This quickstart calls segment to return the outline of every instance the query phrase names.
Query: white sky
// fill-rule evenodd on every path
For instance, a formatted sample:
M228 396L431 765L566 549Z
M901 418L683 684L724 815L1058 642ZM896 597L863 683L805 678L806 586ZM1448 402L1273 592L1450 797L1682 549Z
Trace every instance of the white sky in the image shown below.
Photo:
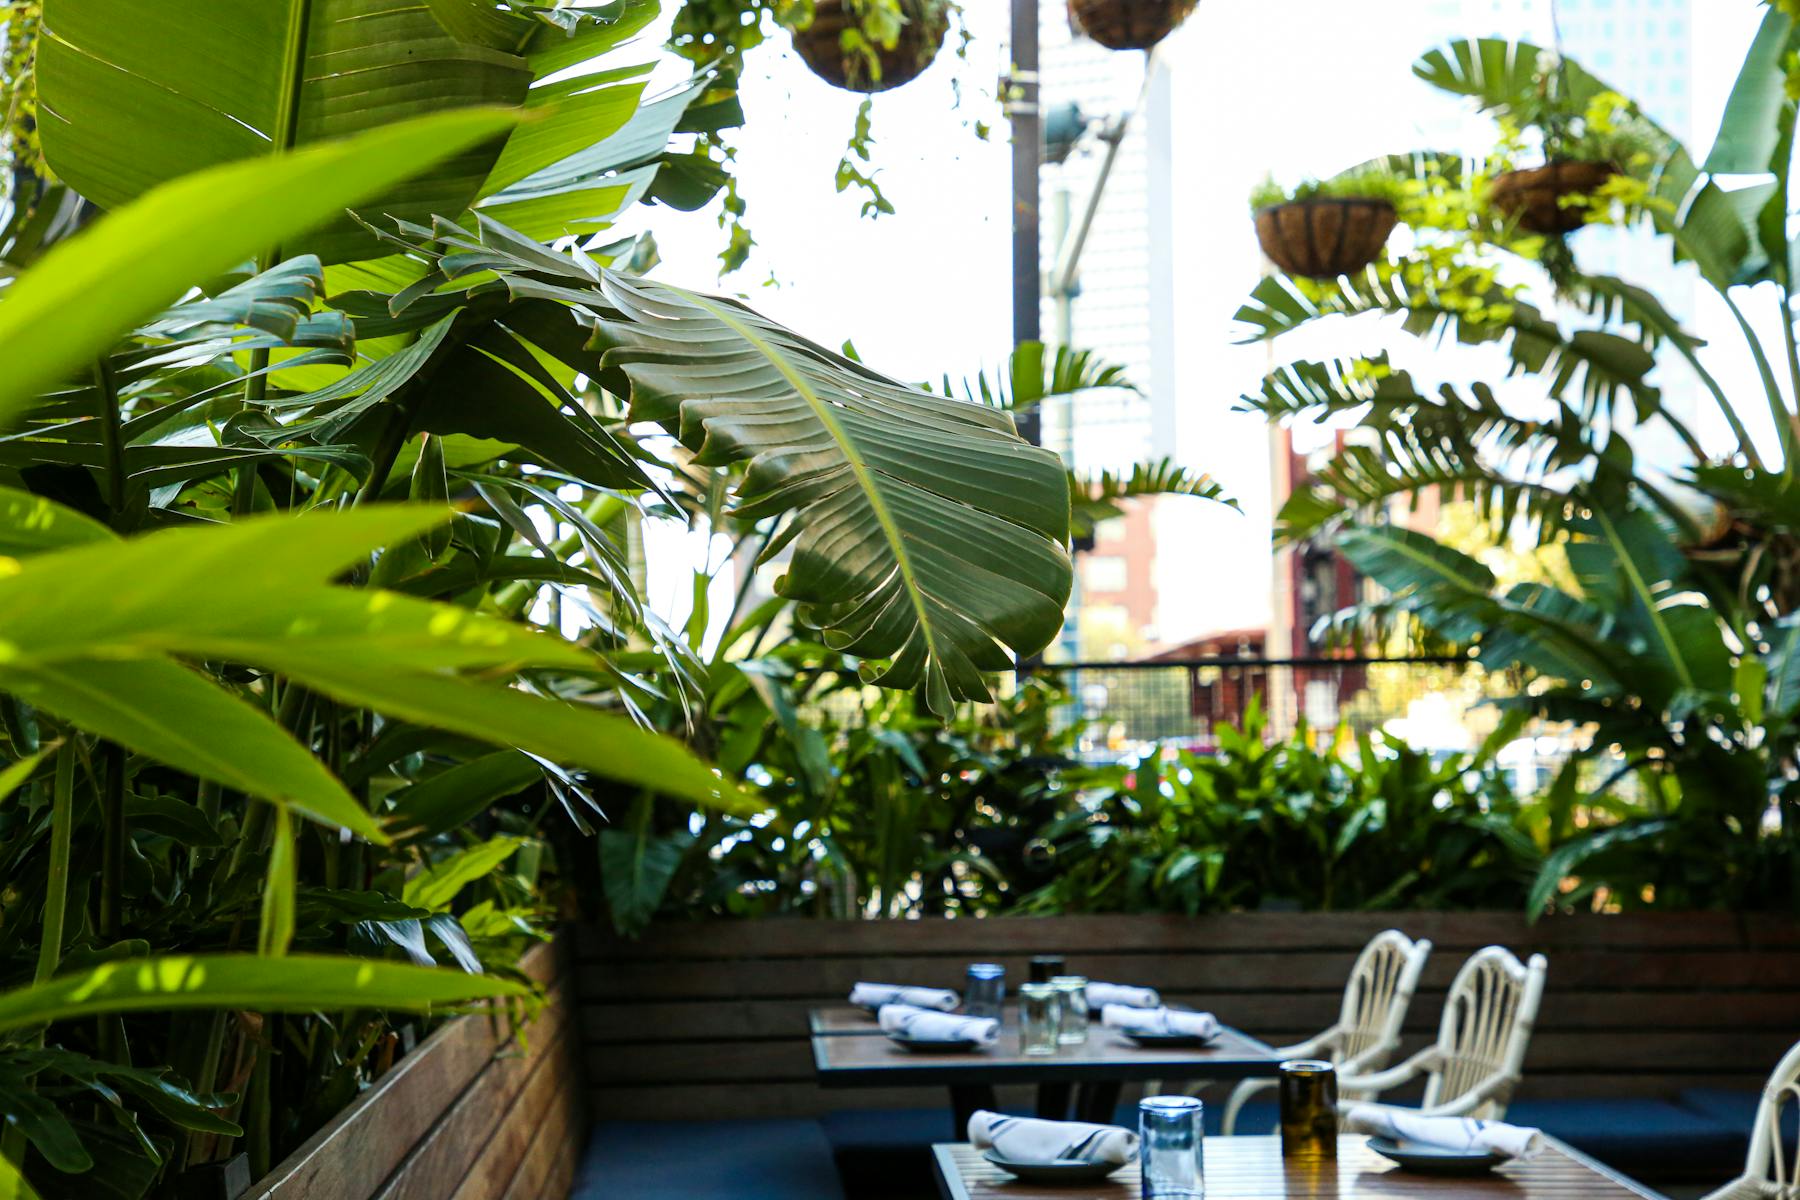
M1245 504L1243 515L1188 501L1173 524L1182 544L1165 549L1159 569L1165 640L1267 621L1269 569L1268 434L1261 420L1229 411L1268 366L1265 348L1232 346L1232 317L1262 267L1245 205L1249 189L1268 172L1285 181L1328 174L1368 157L1439 141L1454 103L1412 78L1409 65L1432 41L1419 28L1433 0L1206 0L1164 47L1174 85L1178 378L1181 408L1177 456L1187 465L1211 472ZM754 54L741 91L749 122L738 134L737 173L758 247L748 267L715 286L716 209L693 214L638 210L659 241L666 279L743 294L759 309L829 346L850 339L870 364L905 379L933 379L1002 360L1010 344L1009 159L1005 123L992 97L1005 59L1005 0L963 0L974 39L964 62L946 52L921 79L876 99L873 117L880 182L899 213L872 221L859 218L860 194L833 191L834 171L861 99L814 78L777 34ZM1762 11L1756 0L1694 0L1693 150L1703 156L1732 79ZM660 536L652 554L654 599L665 612L683 618L701 547ZM1525 28L1517 0L1504 0L1491 25L1461 32L1550 40L1542 19ZM1366 336L1336 343L1327 337L1277 347L1283 358L1367 348ZM1694 322L1716 344L1732 341L1729 316L1703 299ZM1728 390L1736 379L1757 386L1740 354L1718 364ZM729 571L714 596L715 615L729 604ZM992 140L983 144L970 129L977 119L993 125ZM1480 125L1464 121L1471 150L1482 148Z

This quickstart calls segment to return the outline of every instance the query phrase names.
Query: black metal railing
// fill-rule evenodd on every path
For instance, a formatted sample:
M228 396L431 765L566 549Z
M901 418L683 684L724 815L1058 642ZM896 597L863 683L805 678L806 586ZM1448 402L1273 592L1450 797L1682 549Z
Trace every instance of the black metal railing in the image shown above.
M1219 725L1242 728L1253 705L1263 713L1269 738L1285 738L1304 725L1326 738L1342 723L1357 732L1387 728L1427 743L1466 744L1471 722L1484 733L1498 718L1480 702L1501 692L1504 682L1486 676L1466 658L1321 657L1284 659L1213 657L1166 661L1034 663L1029 672L1061 681L1071 695L1070 717L1084 722L1086 748L1097 754L1129 752L1152 743L1202 750L1213 748Z

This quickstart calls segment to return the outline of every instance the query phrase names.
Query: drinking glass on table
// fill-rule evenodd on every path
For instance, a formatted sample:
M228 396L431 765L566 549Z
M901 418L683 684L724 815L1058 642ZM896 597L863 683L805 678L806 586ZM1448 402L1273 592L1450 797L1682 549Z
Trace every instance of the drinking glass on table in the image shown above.
M975 963L968 966L963 1008L966 1015L1001 1020L1005 993L1005 969L998 963Z
M1205 1193L1203 1154L1203 1102L1191 1096L1155 1096L1142 1099L1139 1103L1141 1192L1143 1200L1203 1200Z
M1020 1037L1023 1054L1030 1056L1054 1055L1058 1050L1062 1012L1061 995L1052 984L1033 982L1020 986Z
M1338 1134L1337 1081L1333 1064L1322 1060L1289 1060L1279 1064L1280 1127L1283 1157L1291 1159L1328 1159L1336 1157Z
M1035 983L1048 983L1057 976L1065 974L1064 958L1060 955L1040 955L1032 957L1029 961L1029 981Z
M1089 1010L1086 998L1087 979L1082 976L1064 975L1055 977L1051 983L1061 997L1061 1020L1059 1038L1060 1044L1083 1044L1087 1041L1089 1021Z

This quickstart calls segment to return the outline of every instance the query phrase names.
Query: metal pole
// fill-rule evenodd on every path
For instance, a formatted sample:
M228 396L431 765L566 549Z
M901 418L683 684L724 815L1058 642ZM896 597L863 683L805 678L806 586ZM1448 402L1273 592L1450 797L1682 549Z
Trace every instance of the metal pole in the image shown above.
M1013 339L1015 345L1041 340L1040 296L1042 286L1040 252L1039 181L1042 158L1042 125L1039 98L1039 0L1011 0L1012 69L1008 82L1008 110L1012 126L1012 191ZM1017 414L1020 433L1034 443L1040 439L1040 420L1035 410Z

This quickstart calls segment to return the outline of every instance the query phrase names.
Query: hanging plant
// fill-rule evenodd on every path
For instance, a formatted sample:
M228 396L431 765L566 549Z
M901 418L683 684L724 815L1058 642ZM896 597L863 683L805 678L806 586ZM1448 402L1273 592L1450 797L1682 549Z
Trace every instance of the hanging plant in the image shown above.
M1162 40L1184 21L1196 6L1198 0L1069 0L1069 13L1072 26L1095 42L1113 50L1148 50Z
M1507 170L1496 176L1489 187L1488 202L1496 211L1526 231L1547 235L1572 233L1588 222L1595 198L1620 171L1611 162L1557 159L1533 168Z
M1497 111L1502 138L1489 168L1492 179L1486 194L1487 206L1498 216L1526 232L1550 236L1564 235L1608 216L1618 203L1628 209L1645 202L1645 188L1633 182L1631 171L1654 161L1655 131L1633 102L1615 91L1574 88L1559 54L1547 51L1538 56L1531 89L1524 98ZM1527 133L1535 136L1540 164L1520 165L1535 153L1527 144Z
M1290 192L1269 180L1253 192L1251 200L1258 240L1266 256L1288 274L1328 279L1365 268L1379 257L1399 218L1395 203L1396 181L1382 173L1371 172L1306 183Z
M796 6L798 16L792 22L794 50L813 72L835 86L860 93L877 93L904 85L925 72L941 50L948 32L953 5L947 0L815 0L810 5Z
M957 18L962 10L957 0L683 0L674 17L667 46L699 67L713 67L730 79L742 74L747 56L780 29L789 30L796 52L814 72L835 85L866 94L891 90L921 75L942 48L953 23L959 25L955 53L966 58L970 35ZM834 177L839 193L854 187L866 194L862 214L869 218L894 212L877 183L871 161L870 109L864 105ZM745 202L731 178L721 224L730 233L721 274L739 269L754 242L744 222ZM724 163L735 158L735 147L722 132L700 133L698 147ZM983 141L989 136L985 122L965 121Z

